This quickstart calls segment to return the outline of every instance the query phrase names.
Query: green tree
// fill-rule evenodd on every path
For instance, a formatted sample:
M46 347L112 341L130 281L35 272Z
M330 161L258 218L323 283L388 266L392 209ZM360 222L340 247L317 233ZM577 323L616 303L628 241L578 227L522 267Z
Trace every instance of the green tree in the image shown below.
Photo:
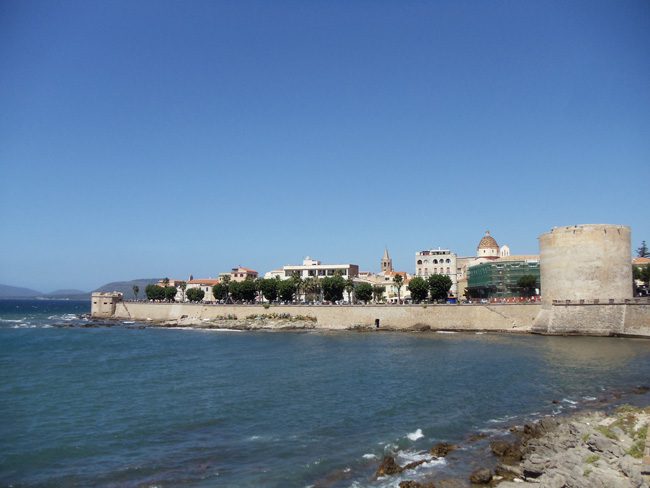
M383 295L386 289L385 286L378 285L374 285L373 288L373 292L374 300L377 304L378 303L383 299Z
M133 285L132 289L133 291L134 296L136 301L138 299L139 287L138 285Z
M280 299L284 302L292 302L294 298L296 291L296 282L292 278L285 280L280 280L278 283L277 288Z
M415 303L419 303L427 299L429 291L429 287L427 281L420 277L413 277L407 286L407 287L411 294L411 298Z
M145 292L147 299L152 300L163 300L165 296L163 287L154 284L146 285Z
M534 295L537 287L537 278L533 275L522 275L517 281L517 286L520 291L522 296L530 297Z
M637 249L637 256L640 257L650 257L650 252L647 245L645 240L643 240L640 247L638 248Z
M635 280L641 280L645 285L650 285L650 265L644 265L640 266L633 266L633 276Z
M234 282L232 281L228 284L230 293L234 300L238 301L251 302L255 300L257 293L256 286L254 280L245 280L241 282Z
M355 285L353 279L350 277L348 277L345 284L345 289L348 294L348 298L351 304L355 303L354 302L353 292L355 291Z
M262 294L264 298L270 302L274 302L278 296L278 281L275 279L262 279L259 283L259 290Z
M344 279L339 274L334 276L326 277L321 280L321 285L322 287L324 300L330 302L335 302L343 300L343 293L345 289L346 283Z
M400 274L396 274L393 279L393 283L394 283L397 289L398 299L398 303L401 303L401 298L400 294L404 279L402 275Z
M359 283L355 286L354 293L356 299L362 301L367 304L372 298L373 294L373 288L370 284L366 283Z
M162 282L164 286L165 287L169 285L170 281L168 277L165 277L162 281Z
M294 271L290 279L291 279L294 285L295 289L296 299L299 300L300 298L301 291L303 291L303 288L304 282L301 276L299 271Z
M317 300L318 296L320 295L321 289L321 284L318 278L314 277L310 277L305 280L303 286L306 295L307 301L313 301Z
M433 274L428 278L428 282L431 298L434 300L445 300L452 285L452 281L450 277L446 275Z
M177 291L176 287L172 286L167 286L163 288L164 294L164 299L171 302L175 300L175 297L177 293Z
M198 288L191 288L186 292L187 298L190 302L198 302L202 301L205 295L205 293L202 289Z
M228 297L228 285L224 283L218 283L212 287L212 292L215 299L219 301L226 300Z

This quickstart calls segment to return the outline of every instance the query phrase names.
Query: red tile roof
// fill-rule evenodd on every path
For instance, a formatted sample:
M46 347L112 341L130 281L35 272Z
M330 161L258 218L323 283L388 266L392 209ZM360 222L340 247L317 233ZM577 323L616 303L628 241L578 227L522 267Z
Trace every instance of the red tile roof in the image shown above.
M211 285L215 285L220 283L220 280L216 279L194 279L187 282L189 284Z

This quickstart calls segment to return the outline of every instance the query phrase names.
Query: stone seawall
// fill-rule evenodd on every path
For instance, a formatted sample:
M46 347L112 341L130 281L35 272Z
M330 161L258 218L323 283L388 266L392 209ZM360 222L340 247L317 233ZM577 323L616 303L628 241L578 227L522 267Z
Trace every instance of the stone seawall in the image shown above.
M597 335L608 336L612 335L650 337L650 303L635 303L565 304L559 303L543 307L533 326L533 332L537 333L559 335Z
M253 316L265 316L287 314L292 317L305 316L315 319L309 326L318 329L342 330L358 327L375 327L377 319L382 329L409 330L429 327L434 330L514 332L560 335L630 336L650 338L650 303L564 304L557 303L551 306L536 304L413 305L405 306L378 305L358 306L307 306L275 305L265 309L262 305L210 305L204 304L132 302L115 301L107 305L100 300L93 300L92 317L171 324L177 322L184 325L220 322L229 323L225 318L235 316L241 320Z
M542 305L537 304L511 304L495 305L487 304L465 305L433 305L391 306L387 305L349 306L292 306L274 305L267 309L260 305L213 305L197 304L130 302L117 302L112 319L164 322L183 320L195 322L217 320L230 314L242 319L252 315L289 314L293 316L308 316L316 318L315 327L321 329L346 329L358 326L366 327L375 325L375 321L379 318L380 328L387 328L405 330L427 326L439 330L461 330L519 332L530 332L533 322Z

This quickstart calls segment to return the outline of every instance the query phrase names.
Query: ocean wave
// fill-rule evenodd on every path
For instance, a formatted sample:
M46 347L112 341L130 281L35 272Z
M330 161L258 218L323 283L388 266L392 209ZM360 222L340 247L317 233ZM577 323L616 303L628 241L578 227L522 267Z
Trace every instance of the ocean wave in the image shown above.
M367 459L377 459L378 456L374 454L370 453L369 453L362 455L362 458Z
M20 323L24 321L26 319L8 319L0 318L0 322L9 323Z
M589 401L593 401L597 400L597 398L592 396L586 396L582 397L584 399L582 400Z
M505 415L505 416L498 418L490 419L486 422L491 423L501 423L508 422L512 420L517 418L517 415Z
M454 331L450 331L441 330L437 331L436 332L436 333L441 334L456 334L458 333Z
M579 402L571 400L563 397L562 402L567 403L571 405L575 405Z
M401 450L399 450L395 457L396 462L402 466L412 462L423 461L427 461L432 457L429 453L425 451Z
M424 437L424 435L421 429L418 428L415 432L409 433L406 436L409 440L414 441L415 441L423 437Z
M78 315L69 313L67 314L57 315L53 315L46 317L50 320L59 320L70 321L75 320L80 318Z

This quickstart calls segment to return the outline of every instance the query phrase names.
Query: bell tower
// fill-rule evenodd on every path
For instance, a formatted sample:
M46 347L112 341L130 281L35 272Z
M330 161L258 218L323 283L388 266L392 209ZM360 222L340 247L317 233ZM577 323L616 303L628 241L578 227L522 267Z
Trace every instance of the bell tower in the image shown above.
M392 260L389 255L389 254L386 248L383 255L383 256L381 260L381 272L385 273L388 272L392 272L393 270Z

